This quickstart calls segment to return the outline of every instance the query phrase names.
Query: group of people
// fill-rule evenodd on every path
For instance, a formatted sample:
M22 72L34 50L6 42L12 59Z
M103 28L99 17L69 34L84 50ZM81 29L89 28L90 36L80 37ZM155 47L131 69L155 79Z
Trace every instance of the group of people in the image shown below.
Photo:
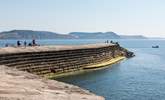
M112 41L106 40L105 43L110 43L115 44L119 46L120 46L118 42L115 42L111 40Z
M36 40L34 39L31 41L33 42L27 43L25 40L22 44L21 41L18 40L17 43L17 47L24 46L24 47L29 46L38 46L38 44L36 44Z
M115 43L111 40L112 41L107 40L106 39L105 43Z
M16 47L18 47L25 46L23 47L32 46L39 46L41 45L37 44L35 39L33 39L32 42L28 43L26 42L28 41L22 41L18 40L16 43ZM13 44L7 44L9 43L5 44L5 47L9 47L10 46L15 47L15 45Z

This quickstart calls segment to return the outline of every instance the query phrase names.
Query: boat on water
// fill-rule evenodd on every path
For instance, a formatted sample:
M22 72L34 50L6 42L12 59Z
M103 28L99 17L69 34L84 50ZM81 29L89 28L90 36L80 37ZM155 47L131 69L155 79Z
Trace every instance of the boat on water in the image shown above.
M159 46L157 44L156 46L152 46L152 48L159 48Z

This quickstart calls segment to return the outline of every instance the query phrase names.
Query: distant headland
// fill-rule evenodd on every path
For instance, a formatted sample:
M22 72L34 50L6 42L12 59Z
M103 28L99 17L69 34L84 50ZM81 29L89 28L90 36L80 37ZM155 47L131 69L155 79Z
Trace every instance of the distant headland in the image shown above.
M41 31L25 30L10 30L12 31L8 31L0 32L0 39L30 39L34 38L37 39L147 39L147 37L140 35L118 35L118 33L112 32L73 32L66 34L62 34L54 32L45 31Z

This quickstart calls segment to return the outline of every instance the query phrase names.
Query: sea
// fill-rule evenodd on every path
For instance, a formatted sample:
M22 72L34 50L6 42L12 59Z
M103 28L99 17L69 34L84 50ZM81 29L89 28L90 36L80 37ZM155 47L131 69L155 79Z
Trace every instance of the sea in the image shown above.
M120 45L135 53L136 56L132 58L126 59L116 64L114 64L103 69L99 70L91 71L74 75L64 76L66 77L55 78L55 80L61 81L66 83L73 84L88 90L98 95L105 97L106 100L165 100L165 40L163 39L126 39L128 40L120 39L113 39L113 41L121 43L120 44ZM43 45L73 45L99 43L103 43L107 40L103 39L56 39L54 40L36 40L38 44ZM0 47L4 47L6 43L15 45L17 40L0 40ZM156 46L154 45L159 45L159 48L152 48L152 46ZM31 40L26 40L28 42L31 42ZM22 42L25 41L25 40L21 40Z

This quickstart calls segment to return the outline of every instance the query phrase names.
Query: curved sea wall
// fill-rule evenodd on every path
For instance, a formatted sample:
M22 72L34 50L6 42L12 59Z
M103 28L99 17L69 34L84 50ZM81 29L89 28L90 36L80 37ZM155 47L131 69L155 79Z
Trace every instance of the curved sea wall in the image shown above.
M101 68L107 65L115 63L125 58L125 57L129 57L133 56L133 53L121 47L117 44L89 44L91 45L68 46L45 46L23 47L10 47L0 48L0 81L1 79L0 88L0 99L7 100L35 100L39 99L44 100L52 100L56 99L65 100L104 100L104 98L93 94L86 90L84 90L76 86L70 85L60 82L39 77L39 76L46 77L52 77L60 75L64 73L75 72L87 70L92 69Z
M110 61L116 58L120 58L115 61L115 62L119 60L124 59L122 58L129 54L118 45L114 44L89 44L91 45L67 46L49 46L29 47L16 47L18 48L11 47L1 48L0 51L0 65L5 65L9 67L13 67L17 69L22 71L26 71L37 75L44 76L60 75L61 74L71 72L88 69L94 68L107 65L113 63ZM109 62L111 63L106 63Z

